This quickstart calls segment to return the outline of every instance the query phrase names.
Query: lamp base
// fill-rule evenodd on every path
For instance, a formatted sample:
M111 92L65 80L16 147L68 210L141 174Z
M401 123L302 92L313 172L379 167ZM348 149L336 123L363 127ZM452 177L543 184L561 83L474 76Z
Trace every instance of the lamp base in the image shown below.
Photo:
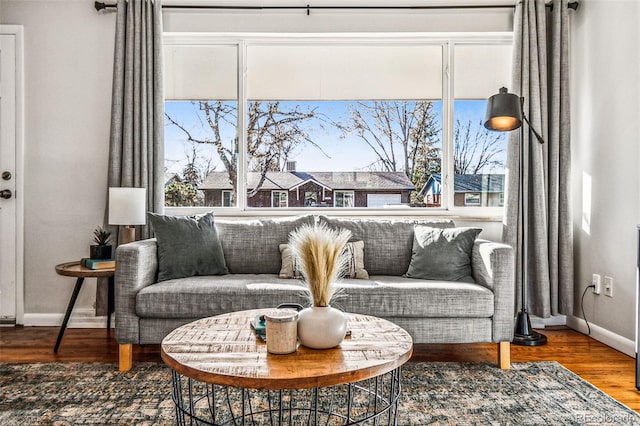
M120 228L119 239L119 245L130 243L135 241L135 227L131 226L121 226Z
M531 327L529 315L526 311L520 311L517 316L514 337L512 343L516 345L529 346L541 346L547 344L547 337L544 335L534 331Z

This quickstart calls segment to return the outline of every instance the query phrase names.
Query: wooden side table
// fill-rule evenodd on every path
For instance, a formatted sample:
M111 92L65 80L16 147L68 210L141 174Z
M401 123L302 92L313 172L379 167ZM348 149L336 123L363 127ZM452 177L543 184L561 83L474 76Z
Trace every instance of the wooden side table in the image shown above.
M57 352L68 323L69 318L85 278L95 278L108 277L107 324L107 332L110 328L111 324L111 315L114 310L114 282L115 268L110 268L94 270L81 266L79 261L60 264L55 267L56 272L60 275L73 277L77 278L75 286L66 310L65 316L58 335L56 343L54 347L54 353Z

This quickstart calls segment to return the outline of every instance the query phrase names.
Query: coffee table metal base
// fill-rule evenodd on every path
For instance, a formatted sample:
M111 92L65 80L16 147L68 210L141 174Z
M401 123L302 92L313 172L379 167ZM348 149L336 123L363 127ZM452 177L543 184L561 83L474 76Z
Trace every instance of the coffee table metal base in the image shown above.
M264 390L222 386L197 381L173 371L173 382L172 397L176 407L176 420L178 425L192 424L199 425L339 425L397 425L397 406L401 391L401 367L379 376L359 382L322 388L279 390Z

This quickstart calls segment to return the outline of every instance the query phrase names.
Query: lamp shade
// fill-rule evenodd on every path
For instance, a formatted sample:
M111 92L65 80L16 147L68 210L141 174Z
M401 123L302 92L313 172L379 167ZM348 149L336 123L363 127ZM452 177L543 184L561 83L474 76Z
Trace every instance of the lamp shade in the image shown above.
M499 93L490 97L487 104L486 117L484 125L488 130L503 131L512 131L522 126L522 106L520 97L514 94L508 92L507 88L503 87L499 89Z
M111 187L109 190L109 216L108 221L110 225L142 225L146 223L146 188L116 187Z

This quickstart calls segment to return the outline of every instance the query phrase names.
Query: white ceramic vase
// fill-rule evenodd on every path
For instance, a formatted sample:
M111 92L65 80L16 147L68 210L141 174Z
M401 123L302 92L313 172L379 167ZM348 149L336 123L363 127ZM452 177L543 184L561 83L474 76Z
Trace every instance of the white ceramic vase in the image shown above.
M347 330L347 316L341 311L330 306L324 307L313 306L301 310L298 315L298 321L297 326L298 338L301 344L309 348L316 349L325 349L332 348L339 345L344 338Z

